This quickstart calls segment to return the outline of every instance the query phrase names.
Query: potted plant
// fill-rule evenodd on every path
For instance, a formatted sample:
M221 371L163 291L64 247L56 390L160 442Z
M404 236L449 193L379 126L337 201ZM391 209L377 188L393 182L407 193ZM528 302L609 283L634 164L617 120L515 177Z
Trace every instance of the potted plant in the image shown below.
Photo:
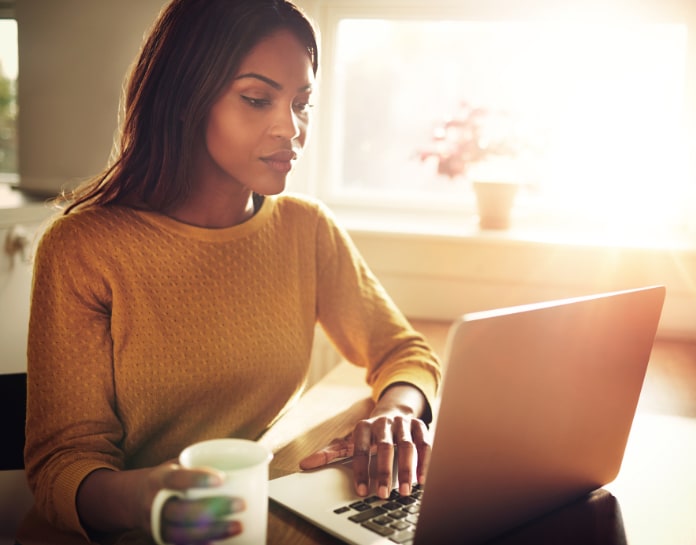
M453 178L463 177L471 182L476 198L480 227L484 229L507 229L510 224L511 211L520 187L516 172L517 160L525 145L525 139L521 136L516 118L509 112L481 107L473 107L467 102L461 102L455 115L436 127L433 132L430 147L419 153L421 161L436 157L438 174Z

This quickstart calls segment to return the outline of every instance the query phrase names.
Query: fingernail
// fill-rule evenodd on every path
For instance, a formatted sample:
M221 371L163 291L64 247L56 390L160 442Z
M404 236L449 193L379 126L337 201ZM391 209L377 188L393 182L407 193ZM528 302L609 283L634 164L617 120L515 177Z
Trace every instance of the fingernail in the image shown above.
M212 473L201 476L200 481L200 487L214 487L219 486L223 484L225 479L225 473Z
M198 487L208 487L215 486L217 483L213 481L213 477L209 475L202 475L198 477L197 476L195 486Z
M228 534L230 537L233 536L240 534L242 531L242 526L241 522L234 520L236 521L231 521L228 525Z
M246 509L246 505L244 500L240 498L231 498L230 501L230 507L231 513L235 513L243 511Z
M384 499L388 498L389 494L389 490L387 486L383 485L380 485L378 489L378 496Z
M366 484L363 483L359 483L357 487L357 492L359 496L363 497L367 495L368 493L368 489Z
M401 483L399 489L400 494L403 496L407 496L411 494L411 485L408 483Z

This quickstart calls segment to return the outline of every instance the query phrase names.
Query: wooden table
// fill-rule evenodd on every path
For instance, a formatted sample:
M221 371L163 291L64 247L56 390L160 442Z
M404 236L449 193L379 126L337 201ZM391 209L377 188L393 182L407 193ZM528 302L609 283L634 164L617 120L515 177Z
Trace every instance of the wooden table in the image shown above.
M305 394L292 409L271 428L261 440L275 452L270 468L271 479L298 471L301 459L325 446L334 438L347 434L358 420L368 415L373 405L370 397L370 390L365 383L363 370L347 363L341 363ZM268 545L338 544L342 543L296 516L281 506L271 501L269 509Z
M589 496L533 522L496 542L500 545L563 543L569 544L696 545L696 419L654 414L640 411L636 416L619 477L612 483ZM369 413L372 403L369 398L370 391L364 383L364 371L342 362L298 401L297 405L276 424L262 439L275 453L270 472L272 478L298 471L299 460L327 444L331 439L348 433L356 421ZM340 542L271 501L269 513L268 545L340 544Z

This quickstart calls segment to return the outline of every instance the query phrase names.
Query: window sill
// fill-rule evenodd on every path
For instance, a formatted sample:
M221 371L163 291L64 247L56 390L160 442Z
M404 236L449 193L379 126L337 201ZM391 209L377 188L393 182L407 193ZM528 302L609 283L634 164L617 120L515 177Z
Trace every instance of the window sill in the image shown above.
M558 220L514 212L510 228L501 230L481 229L475 214L465 211L460 214L450 212L430 213L414 213L390 211L360 210L332 206L341 223L349 232L370 235L440 239L468 239L492 244L499 243L540 244L576 246L696 252L696 226L692 229L684 228L647 229L632 225L622 226L576 221Z
M19 223L27 223L40 222L47 218L52 212L47 203L48 196L39 196L30 192L26 192L10 184L0 183L0 226L10 226Z
M417 319L436 320L452 320L463 313L548 300L658 284L667 286L667 295L659 332L663 338L696 339L696 237L644 237L632 232L610 236L600 231L545 229L526 223L524 218L518 216L509 230L491 231L479 229L475 217L461 217L455 221L444 216L430 221L393 217L371 213L349 213L339 209L336 213L342 225L346 227L359 250L397 304L407 315Z

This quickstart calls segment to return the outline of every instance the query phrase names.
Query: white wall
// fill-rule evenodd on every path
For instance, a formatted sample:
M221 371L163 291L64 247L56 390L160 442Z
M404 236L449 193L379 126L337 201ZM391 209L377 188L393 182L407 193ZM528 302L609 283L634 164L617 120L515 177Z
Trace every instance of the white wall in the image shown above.
M16 0L19 52L18 104L21 112L18 117L20 185L38 192L57 193L64 185L100 172L107 162L118 125L118 115L122 84L131 64L139 49L143 36L165 2L161 0Z
M500 307L664 283L668 289L658 333L660 337L696 340L696 250L670 250L591 246L515 239L513 233L466 236L423 236L353 229L351 233L355 243L396 302L412 318L450 320L463 313Z
M22 372L26 370L26 342L28 326L31 273L30 254L37 235L45 220L52 212L44 206L40 204L12 209L0 209L0 373ZM26 253L19 252L12 254L7 250L7 242L9 234L18 232L27 236L29 243Z

